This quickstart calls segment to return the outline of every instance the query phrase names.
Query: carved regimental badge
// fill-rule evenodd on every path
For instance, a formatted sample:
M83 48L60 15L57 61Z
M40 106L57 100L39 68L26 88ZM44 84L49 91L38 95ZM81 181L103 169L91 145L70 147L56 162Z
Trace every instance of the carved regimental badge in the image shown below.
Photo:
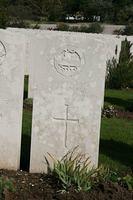
M6 49L3 43L2 42L1 40L0 43L0 64L1 66L4 61L6 54Z
M54 64L56 71L60 74L64 76L72 76L76 74L81 70L82 60L82 56L76 51L72 49L65 49L54 58Z

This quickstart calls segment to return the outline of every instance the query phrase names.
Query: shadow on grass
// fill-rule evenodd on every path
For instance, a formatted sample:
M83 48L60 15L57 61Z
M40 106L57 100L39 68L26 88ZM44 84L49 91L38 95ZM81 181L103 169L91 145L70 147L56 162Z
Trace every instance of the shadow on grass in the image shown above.
M110 97L105 97L105 102L111 103L111 104L119 106L125 108L126 111L128 111L132 112L133 110L133 100L132 99L124 100L120 98Z
M24 91L23 98L24 100L28 98L28 92L26 91Z
M28 99L28 90L29 80L29 76L27 75L25 76L24 77L24 85L23 102L23 114L22 127L22 131L21 148L21 152L20 165L20 169L25 171L29 171L30 161L30 156L31 140L31 134L32 118L32 113L33 101Z
M21 151L21 158L20 162L21 170L28 171L29 171L30 161L30 151L31 141L31 137L23 134L22 136Z
M116 160L122 164L125 165L130 168L133 169L133 145L129 145L124 143L112 140L107 140L101 139L100 144L100 153L101 153L109 157L113 160Z

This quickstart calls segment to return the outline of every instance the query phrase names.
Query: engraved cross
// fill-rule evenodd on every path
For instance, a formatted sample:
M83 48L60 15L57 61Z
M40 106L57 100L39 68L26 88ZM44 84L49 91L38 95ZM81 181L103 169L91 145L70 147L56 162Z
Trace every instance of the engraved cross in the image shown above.
M67 147L67 143L68 131L68 122L75 122L79 123L79 119L75 119L69 118L69 105L65 104L66 108L66 117L64 118L54 118L55 120L64 121L65 123L65 147Z

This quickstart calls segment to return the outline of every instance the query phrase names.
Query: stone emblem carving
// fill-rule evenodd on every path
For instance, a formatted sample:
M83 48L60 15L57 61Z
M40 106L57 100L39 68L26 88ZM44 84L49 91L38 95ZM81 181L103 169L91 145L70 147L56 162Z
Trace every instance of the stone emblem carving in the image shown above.
M3 43L2 42L1 40L0 43L0 64L1 66L5 58L6 54L6 49Z
M64 76L72 76L77 73L81 70L82 59L79 53L76 51L72 49L66 49L64 50L56 56L54 60L54 64L56 71L60 74Z

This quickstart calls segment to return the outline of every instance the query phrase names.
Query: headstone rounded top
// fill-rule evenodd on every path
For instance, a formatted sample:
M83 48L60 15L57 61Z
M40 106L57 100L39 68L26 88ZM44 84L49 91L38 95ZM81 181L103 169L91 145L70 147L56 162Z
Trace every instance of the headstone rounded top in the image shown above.
M2 41L0 41L0 65L2 65L4 61L6 54L6 47L4 45Z
M54 66L57 72L58 73L64 76L72 76L78 73L79 71L80 73L82 62L82 56L78 51L73 49L74 48L64 48L63 50L59 51L59 53L55 56L54 61Z

